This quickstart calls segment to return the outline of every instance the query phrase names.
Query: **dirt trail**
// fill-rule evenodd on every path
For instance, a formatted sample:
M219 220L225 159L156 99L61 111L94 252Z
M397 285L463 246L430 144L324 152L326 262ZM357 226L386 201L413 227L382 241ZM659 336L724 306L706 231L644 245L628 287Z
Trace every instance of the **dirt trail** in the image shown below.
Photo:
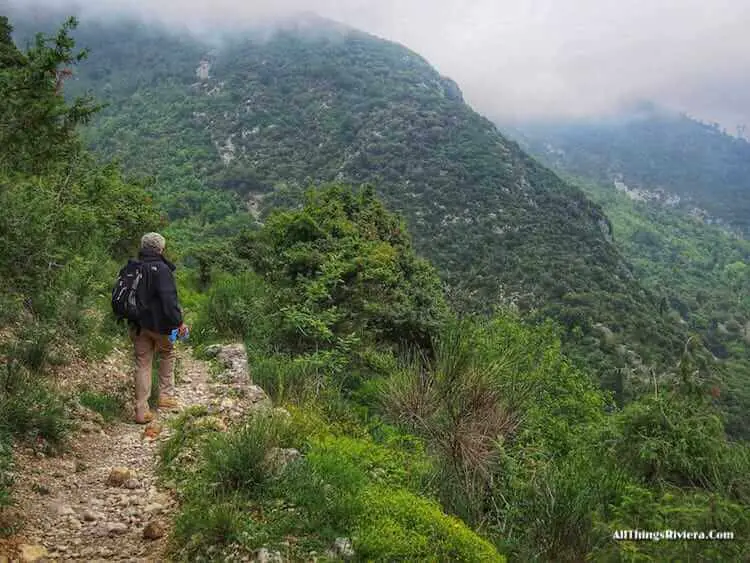
M95 416L81 424L88 433L80 432L71 439L69 451L59 457L39 457L28 452L19 452L16 465L17 482L13 493L25 523L23 529L13 540L14 550L6 546L6 560L35 561L163 561L171 524L177 505L169 490L159 489L155 474L159 444L170 436L167 422L178 413L161 411L155 422L146 427L126 422L121 422L99 428ZM202 404L229 422L241 415L247 404L267 400L261 389L251 385L247 373L247 359L241 346L216 347L225 371L211 378L208 363L194 359L186 349L179 349L176 392L181 409ZM128 469L127 473L117 474L116 468ZM3 549L0 545L0 562L4 562ZM146 536L162 536L148 540L143 533L147 527Z

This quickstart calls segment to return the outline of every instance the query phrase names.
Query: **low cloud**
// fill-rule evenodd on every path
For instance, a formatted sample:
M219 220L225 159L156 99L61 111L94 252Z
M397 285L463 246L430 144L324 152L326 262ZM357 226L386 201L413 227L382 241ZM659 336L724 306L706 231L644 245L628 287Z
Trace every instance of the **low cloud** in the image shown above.
M165 0L80 0L78 4L84 16L135 14L171 24L182 24L196 30L247 25L267 18L312 11L408 46L428 59L440 72L457 80L470 104L485 115L502 119L599 115L638 100L649 100L731 128L738 123L750 123L750 3L746 0L475 0ZM45 9L72 5L64 0L8 0L13 8Z

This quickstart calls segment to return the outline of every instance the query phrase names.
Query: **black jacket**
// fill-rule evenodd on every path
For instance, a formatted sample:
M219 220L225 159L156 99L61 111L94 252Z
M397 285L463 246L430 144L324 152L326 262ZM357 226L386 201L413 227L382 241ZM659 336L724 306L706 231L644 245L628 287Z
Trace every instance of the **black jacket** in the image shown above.
M179 305L176 285L173 274L176 266L154 251L142 250L139 254L138 259L143 262L148 273L147 280L147 298L148 310L138 324L140 328L146 329L161 334L168 334L175 328L179 327L183 320L182 311Z

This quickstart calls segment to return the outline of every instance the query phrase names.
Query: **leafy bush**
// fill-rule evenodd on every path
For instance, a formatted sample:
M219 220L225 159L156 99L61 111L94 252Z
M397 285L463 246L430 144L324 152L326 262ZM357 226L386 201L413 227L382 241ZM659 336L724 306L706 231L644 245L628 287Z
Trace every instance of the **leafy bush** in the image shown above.
M302 405L317 402L329 404L336 399L346 369L352 363L344 351L336 350L326 350L305 355L293 356L279 354L260 358L252 362L253 379L265 390L274 401L281 404L289 402Z
M8 429L0 429L0 509L11 503L10 490L13 481L11 472L12 470L12 439L7 430ZM4 531L0 529L0 536Z
M208 418L208 409L199 405L184 410L170 423L173 429L172 436L161 446L159 454L158 472L166 479L181 482L188 480L197 469L199 461L198 457L202 451L202 449L214 433L220 430L213 419Z
M420 497L408 491L375 486L363 492L365 512L358 527L354 547L359 558L366 560L391 561L397 560L410 561L447 561L504 562L505 558L499 554L492 544L482 539L460 520L445 514L437 503Z
M511 314L499 315L488 321L464 321L447 328L435 338L433 359L413 357L382 386L382 402L388 418L423 437L441 462L441 499L453 511L474 524L485 519L501 452L498 442L531 443L552 455L563 455L578 444L577 437L586 427L603 421L604 398L585 376L567 364L553 326L528 327Z
M24 368L40 375L49 365L52 354L52 348L54 337L54 330L39 323L32 322L19 329L13 339L2 346L4 355Z
M187 561L215 561L215 556L222 548L241 541L243 531L251 521L240 503L234 501L230 498L226 500L219 500L208 497L204 501L197 500L185 507L175 520L173 534L179 543L174 542L174 551L179 550L180 556L178 560Z
M640 479L650 484L667 484L678 487L691 488L695 487L750 499L750 480L747 476L750 472L750 450L746 444L728 442L725 435L723 424L718 412L701 396L687 395L674 392L648 397L627 406L616 418L617 429L610 441L613 457Z
M499 391L497 365L477 363L471 328L467 324L464 331L460 326L447 330L436 339L434 362L415 361L403 371L386 382L384 389L386 409L392 419L424 438L441 459L444 477L441 481L445 490L448 483L460 483L458 492L451 500L445 499L452 510L460 511L458 502L464 510L481 508L486 483L492 473L497 455L496 442L513 434L517 425L515 413L509 409ZM459 514L466 517L471 515L463 510Z
M447 312L438 278L429 264L417 257L401 221L385 209L370 187L356 193L346 186L332 185L316 190L309 190L303 209L278 212L272 215L260 231L247 233L238 239L236 244L239 255L250 261L254 268L281 290L275 299L281 303L279 324L283 332L277 336L277 343L285 345L290 352L303 352L332 347L339 338L365 334L374 341L392 344L404 342L429 346L429 337L446 318Z
M407 489L419 493L426 492L435 474L431 461L420 448L406 450L401 442L393 445L375 443L372 439L330 435L312 440L307 461L314 464L318 458L336 458L340 463L352 465L363 471L369 482Z
M660 541L648 540L635 541L626 539L603 541L591 551L591 557L597 561L610 562L621 561L625 558L630 561L698 561L702 562L725 561L746 561L750 555L750 547L745 539L750 533L750 521L746 502L735 502L725 497L696 490L681 490L673 487L651 490L632 483L624 490L620 501L612 510L609 521L602 528L604 534L611 539L619 530L661 531L666 530L696 532L706 534L713 532L729 532L734 535L732 539Z
M492 484L487 519L498 544L510 554L523 561L577 561L585 558L593 548L609 540L611 536L599 526L600 521L608 519L610 507L619 500L627 479L619 469L589 444L583 444L563 457L550 458L546 452L535 445L517 450L510 445L503 448L502 461Z
M202 303L193 331L198 341L208 341L223 338L236 338L247 339L255 347L262 349L269 341L273 332L272 304L267 286L259 276L252 273L246 273L238 275L224 275L217 278Z

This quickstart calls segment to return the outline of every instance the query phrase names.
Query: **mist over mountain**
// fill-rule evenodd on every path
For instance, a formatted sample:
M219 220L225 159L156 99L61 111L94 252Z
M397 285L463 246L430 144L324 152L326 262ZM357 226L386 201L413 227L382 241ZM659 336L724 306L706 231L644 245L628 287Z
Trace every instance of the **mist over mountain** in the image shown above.
M723 398L733 415L732 430L742 435L742 413L750 403L748 375L750 371L750 246L747 239L750 214L750 145L745 139L729 135L716 124L707 124L649 103L641 103L606 119L539 121L507 124L503 127L535 156L577 185L603 207L612 224L616 246L633 266L635 274L646 286L663 294L688 327L701 335L705 343L726 368L730 392Z
M735 125L750 123L747 77L750 73L750 57L746 44L746 30L750 24L750 11L742 0L718 0L709 4L696 0L686 0L678 4L665 0L619 2L582 0L555 2L514 3L479 0L469 3L452 0L373 1L293 0L238 2L231 0L166 0L162 2L106 0L4 0L10 13L47 14L53 9L103 20L137 16L150 23L161 22L174 29L213 33L244 28L268 20L308 11L406 45L420 53L443 74L451 76L462 88L470 104L485 115L507 119L515 117L577 117L609 114L639 99L649 99L710 122L717 121L733 132Z

